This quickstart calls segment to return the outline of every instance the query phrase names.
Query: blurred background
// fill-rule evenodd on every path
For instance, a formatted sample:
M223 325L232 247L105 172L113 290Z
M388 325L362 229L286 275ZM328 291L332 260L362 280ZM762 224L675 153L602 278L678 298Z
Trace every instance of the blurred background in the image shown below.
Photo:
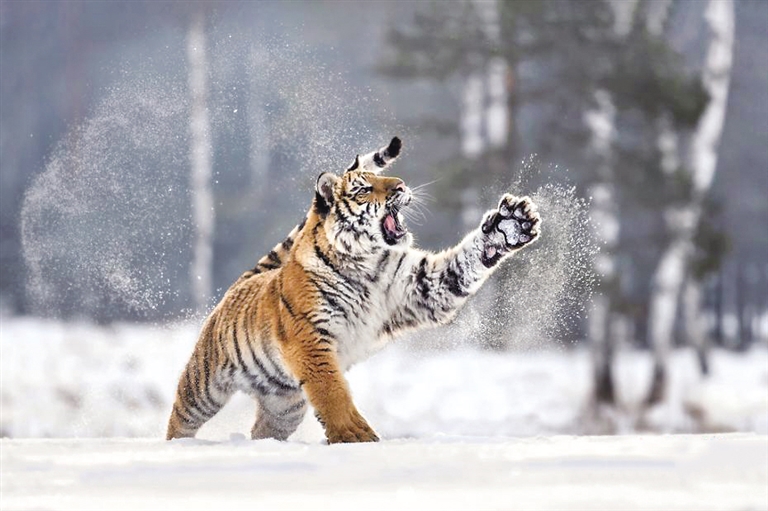
M1 1L0 6L0 329L3 436L162 436L178 376L194 344L200 322L234 280L291 231L309 205L316 176L323 171L341 172L358 155L383 146L395 133L405 140L404 154L391 172L429 194L426 210L410 226L422 247L437 249L455 244L506 191L533 196L544 218L542 241L506 264L450 326L402 340L348 374L359 407L386 438L434 434L497 435L742 431L768 432L768 38L768 2L761 0L471 0L448 2L192 2ZM208 430L211 437L250 430L253 406L239 397Z

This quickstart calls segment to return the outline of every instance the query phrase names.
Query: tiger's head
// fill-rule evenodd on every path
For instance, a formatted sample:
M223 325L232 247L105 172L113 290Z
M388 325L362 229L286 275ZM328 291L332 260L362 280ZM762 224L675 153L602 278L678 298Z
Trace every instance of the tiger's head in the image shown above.
M387 147L366 155L356 157L355 161L340 177L330 173L322 173L317 180L314 210L324 220L329 241L340 251L353 254L370 253L381 247L408 247L413 242L400 210L408 206L412 199L411 191L400 178L381 176L380 172L389 166L399 154L401 145L400 139L395 137Z

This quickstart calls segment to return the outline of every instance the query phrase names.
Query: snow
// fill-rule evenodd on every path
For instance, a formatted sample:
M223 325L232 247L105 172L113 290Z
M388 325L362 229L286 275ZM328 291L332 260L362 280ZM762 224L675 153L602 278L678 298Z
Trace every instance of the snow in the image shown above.
M418 439L396 439L375 444L327 445L265 440L252 442L238 436L225 442L109 439L87 440L2 440L2 509L111 510L161 509L165 510L252 509L296 510L303 509L365 510L388 509L465 509L724 510L768 509L768 437L754 434L719 434L712 435L498 438L473 438L439 435Z
M107 327L24 318L0 317L0 432L7 437L163 437L178 377L190 355L199 330L198 322L161 326L118 324ZM422 334L416 338L400 340L347 374L356 404L383 438L420 438L438 433L469 436L521 436L586 433L605 430L591 424L586 416L590 397L591 363L586 349L558 349L518 352L479 351L468 346L452 350L428 349ZM768 434L768 352L763 345L743 354L713 350L710 379L701 379L693 350L677 350L670 355L670 398L654 409L644 411L640 404L649 387L652 367L651 354L622 348L618 353L615 368L619 408L611 430L623 433L643 431L690 433L738 431ZM248 434L255 416L255 405L248 396L238 395L199 432L200 439L225 440L233 433ZM320 442L323 434L311 413L292 440ZM448 329L431 332L446 345Z
M0 449L0 509L169 509L232 509L606 509L735 510L768 509L768 351L763 346L744 354L713 351L709 380L697 376L695 355L687 349L673 352L670 361L670 397L661 405L645 412L639 405L650 383L651 354L621 349L615 366L619 407L610 417L619 433L743 431L739 433L656 435L566 436L590 431L587 410L591 366L588 352L579 349L518 352L486 352L467 347L451 350L426 349L423 339L404 340L354 368L347 374L356 403L384 440L378 444L325 446L321 428L310 414L289 442L247 440L255 409L248 396L238 395L192 440L162 441L177 378L190 353L200 325L194 323L160 326L119 324L108 327L4 316L0 322L2 414Z

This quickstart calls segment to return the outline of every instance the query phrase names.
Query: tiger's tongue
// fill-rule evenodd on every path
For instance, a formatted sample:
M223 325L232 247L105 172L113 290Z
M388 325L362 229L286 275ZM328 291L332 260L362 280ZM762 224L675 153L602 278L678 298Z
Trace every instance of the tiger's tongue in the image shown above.
M395 219L394 219L393 215L389 214L385 217L384 223L384 227L390 232L395 233L398 231Z

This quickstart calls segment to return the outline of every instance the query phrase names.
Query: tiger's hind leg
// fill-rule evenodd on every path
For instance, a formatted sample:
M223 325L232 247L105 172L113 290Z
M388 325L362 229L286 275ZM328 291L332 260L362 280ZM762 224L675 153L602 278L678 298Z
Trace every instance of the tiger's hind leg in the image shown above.
M196 348L180 379L167 430L166 439L194 437L198 430L226 404L236 389L231 380L231 370L226 364L222 367L216 368L211 367L212 363L206 355L198 352Z
M258 439L273 438L280 440L286 440L298 427L304 418L308 406L306 398L301 390L281 395L274 394L254 396L258 402L257 419L251 431L251 436L254 440Z

